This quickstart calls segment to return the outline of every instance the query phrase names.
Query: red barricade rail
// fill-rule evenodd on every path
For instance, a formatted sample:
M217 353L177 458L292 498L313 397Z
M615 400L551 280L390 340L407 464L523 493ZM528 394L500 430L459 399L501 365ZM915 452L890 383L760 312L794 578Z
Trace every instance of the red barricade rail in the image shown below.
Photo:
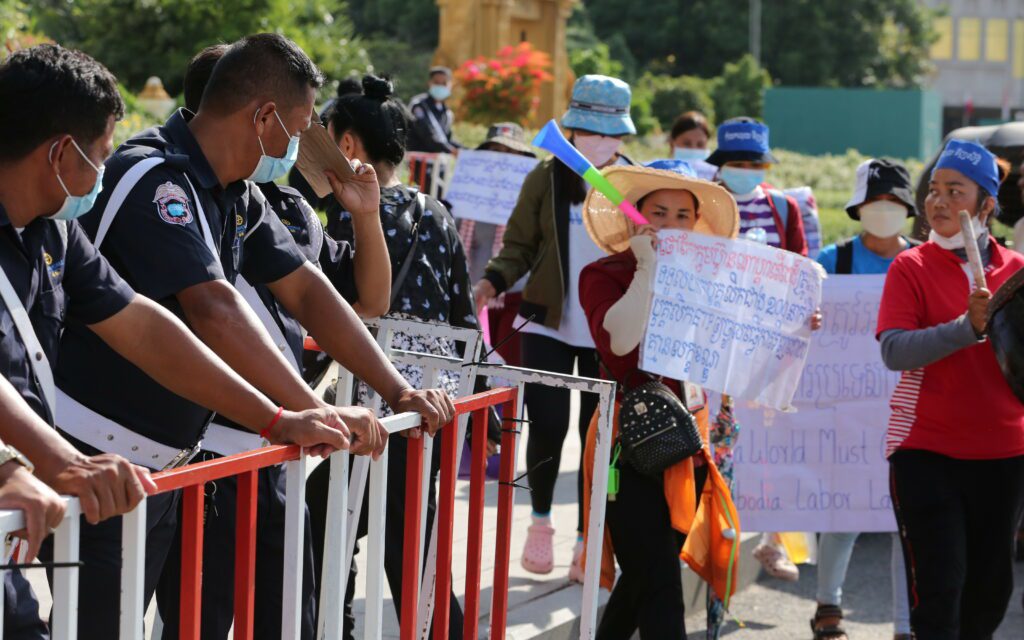
M195 464L153 475L159 493L183 489L180 637L184 640L200 639L204 483L233 476L238 478L236 534L234 638L248 640L253 637L256 525L258 469L300 459L301 447L291 445L270 447ZM438 496L438 535L437 586L435 593L434 637L444 638L448 636L456 469L457 433L457 417L473 413L472 460L464 638L474 640L478 637L483 524L487 415L489 407L501 406L505 421L516 419L518 389L501 388L454 400L456 417L440 431L443 449ZM406 494L406 512L411 519L405 523L400 637L404 640L416 639L416 621L422 560L419 536L422 509L423 447L408 447ZM515 429L503 429L491 626L491 639L504 638L507 611L514 463ZM410 425L407 416L394 416L383 421L400 420Z

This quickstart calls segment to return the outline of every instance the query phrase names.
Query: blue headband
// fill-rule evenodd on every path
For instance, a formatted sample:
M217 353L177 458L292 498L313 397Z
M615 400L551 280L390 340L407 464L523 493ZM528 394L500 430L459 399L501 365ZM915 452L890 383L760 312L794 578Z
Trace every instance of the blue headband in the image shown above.
M698 177L691 164L686 161L671 159L660 159L646 163L644 167L660 170L672 171L691 178L698 178Z
M717 132L718 150L725 152L748 152L764 154L769 153L769 127L759 122L727 122L720 125Z
M999 174L995 156L983 146L975 142L952 139L948 142L935 165L932 174L939 169L951 169L959 172L974 182L991 196L996 197L999 187Z

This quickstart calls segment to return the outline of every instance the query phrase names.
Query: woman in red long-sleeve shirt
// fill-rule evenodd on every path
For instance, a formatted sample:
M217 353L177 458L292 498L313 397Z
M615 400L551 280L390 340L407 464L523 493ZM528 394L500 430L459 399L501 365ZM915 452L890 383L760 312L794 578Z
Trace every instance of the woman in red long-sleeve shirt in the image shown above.
M639 369L639 343L645 326L655 259L654 242L659 229L685 229L728 237L735 236L739 223L735 200L720 186L680 173L643 167L612 167L604 173L641 212L651 224L636 228L596 191L587 201L584 219L595 242L612 255L588 265L581 274L579 286L581 300L605 375L620 381L620 393L653 378ZM620 463L619 495L607 504L606 522L612 548L622 570L597 631L598 640L627 640L639 628L641 639L685 638L684 609L679 558L685 531L689 530L694 514L698 486L707 474L703 456L693 456L665 470L661 481L644 476L627 463ZM682 399L695 418L706 443L709 420L703 392L698 386L673 380L662 381ZM603 585L610 588L615 569L608 554L602 570ZM595 427L592 423L587 442L587 468L592 470Z

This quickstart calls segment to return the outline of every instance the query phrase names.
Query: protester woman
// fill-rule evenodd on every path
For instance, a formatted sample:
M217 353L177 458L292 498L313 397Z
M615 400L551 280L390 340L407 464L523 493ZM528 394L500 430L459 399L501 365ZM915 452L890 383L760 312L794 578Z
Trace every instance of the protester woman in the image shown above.
M580 302L577 282L582 268L604 255L587 234L582 221L583 202L588 192L584 181L553 156L541 162L525 179L520 195L505 230L503 248L487 265L484 277L475 285L475 298L479 308L530 272L516 324L525 324L521 342L523 367L590 377L599 375L594 346ZM550 514L563 443L569 428L569 392L539 385L526 385L525 402L530 419L526 455L533 517L520 563L531 573L546 574L554 570L554 531ZM619 153L623 137L636 133L629 112L631 91L627 84L614 78L589 74L576 80L569 109L560 121L573 145L597 167L632 163ZM578 428L582 442L597 402L593 394L581 394ZM578 534L573 559L581 552L582 542ZM580 579L572 563L569 578ZM577 478L578 497L582 490L582 475ZM582 519L577 520L577 533L582 533Z
M585 219L598 244L614 254L588 265L580 276L581 301L603 366L602 374L619 382L613 443L618 436L618 410L623 392L656 378L639 369L639 344L645 327L654 273L656 234L660 229L681 229L733 238L739 229L736 203L722 187L697 179L685 163L679 162L688 174L644 167L612 167L603 173L637 207L650 224L636 228L605 197L595 194L588 198ZM627 462L612 463L619 469L619 491L607 501L605 552L612 548L621 570L596 633L599 640L627 640L638 628L641 639L686 638L679 557L685 534L693 519L696 499L707 472L705 455L685 459L668 468L659 480L642 474ZM706 447L708 432L708 414L702 389L673 380L662 380L695 417ZM586 469L609 462L594 460L596 426L592 423L587 442ZM610 589L615 565L606 561L602 575L603 584Z
M712 180L718 168L706 162L711 153L708 145L712 132L706 116L698 111L688 111L678 116L673 124L668 138L669 144L669 157L690 163L697 176L703 179Z
M500 295L490 301L487 308L490 341L506 364L519 367L521 363L520 337L514 333L514 325L521 301L521 292L526 280L525 276ZM502 249L505 226L463 218L460 211L452 210L459 224L459 232L467 258L471 280L476 281L483 276L486 265ZM486 139L475 150L519 155L532 158L536 157L526 140L522 127L516 123L504 122L489 126Z
M891 369L904 372L890 402L892 411L886 440L893 503L903 547L911 604L911 626L917 638L991 638L1002 618L1013 588L1013 542L1024 498L1024 407L1010 390L985 335L990 294L1024 265L1024 256L1004 249L988 233L986 224L995 211L999 180L995 157L979 144L951 139L940 156L931 175L924 209L931 231L927 243L900 253L889 269L880 308L877 332L884 362ZM986 287L975 287L958 218L960 210L969 212L984 267Z
M807 256L807 242L800 208L795 199L765 185L767 172L778 161L769 148L769 127L749 117L736 117L721 123L717 131L717 149L708 157L707 162L719 168L715 178L736 198L740 213L740 234L749 237L751 230L760 234L766 244Z
M401 183L396 170L404 158L409 121L408 111L394 96L391 82L369 74L363 78L362 92L339 96L330 112L329 130L345 156L374 166L381 188L380 216L390 254L392 279L390 316L473 328L477 327L466 262L453 217L441 203ZM396 609L400 607L404 511L405 462L408 439L392 438L389 444L387 523L385 534L385 570L394 595ZM316 544L323 545L329 465L321 465L310 475L307 491ZM397 333L393 344L396 348L452 356L455 347L446 339L429 340ZM356 242L351 214L338 205L328 207L328 231L335 239ZM461 637L462 614L456 599L451 595L451 638ZM398 366L405 377L417 389L423 381L419 368ZM458 378L443 374L439 383L453 398L458 393ZM430 482L426 528L429 532L435 509L434 481ZM345 637L352 638L351 589L347 590ZM434 479L439 470L441 447L437 446L430 466ZM369 403L369 390L361 383L358 389L359 405ZM322 547L317 549L316 558L322 558ZM365 535L365 525L361 522L360 535Z
M895 257L915 244L902 234L908 218L914 217L916 210L909 174L902 165L885 160L869 159L857 168L854 193L846 207L847 216L860 223L862 230L860 234L822 249L817 259L829 274L885 274ZM820 534L817 579L817 607L811 625L815 640L846 640L847 636L841 625L843 585L858 532L830 532ZM910 640L910 625L904 564L898 537L893 535L892 554L893 614L896 640Z

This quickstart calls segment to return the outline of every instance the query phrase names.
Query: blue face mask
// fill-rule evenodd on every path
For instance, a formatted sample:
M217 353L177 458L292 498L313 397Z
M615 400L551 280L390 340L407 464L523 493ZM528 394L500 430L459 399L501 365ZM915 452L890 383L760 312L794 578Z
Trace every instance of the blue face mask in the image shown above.
M435 85L430 86L428 90L429 95L435 100L439 102L443 102L451 96L451 90L449 86L445 85Z
M291 136L276 110L274 114L283 130L291 137L284 157L278 158L267 155L260 137L258 137L262 155L255 169L248 179L257 183L267 183L272 182L288 174L297 159L300 138L296 136ZM254 123L258 115L258 111L254 118Z
M720 177L725 186L735 195L745 195L754 191L764 180L766 171L763 169L751 169L731 167L723 167L720 172Z
M684 161L704 161L710 156L710 150L706 149L677 147L674 150L673 155L674 159Z
M82 216L91 210L99 194L102 190L102 179L105 168L104 164L96 167L76 143L73 138L71 142L83 158L97 173L97 178L90 192L81 196L72 196L58 172L56 178L67 195L60 209L49 217L58 220L73 220ZM53 151L57 143L51 146L50 153L51 162Z

